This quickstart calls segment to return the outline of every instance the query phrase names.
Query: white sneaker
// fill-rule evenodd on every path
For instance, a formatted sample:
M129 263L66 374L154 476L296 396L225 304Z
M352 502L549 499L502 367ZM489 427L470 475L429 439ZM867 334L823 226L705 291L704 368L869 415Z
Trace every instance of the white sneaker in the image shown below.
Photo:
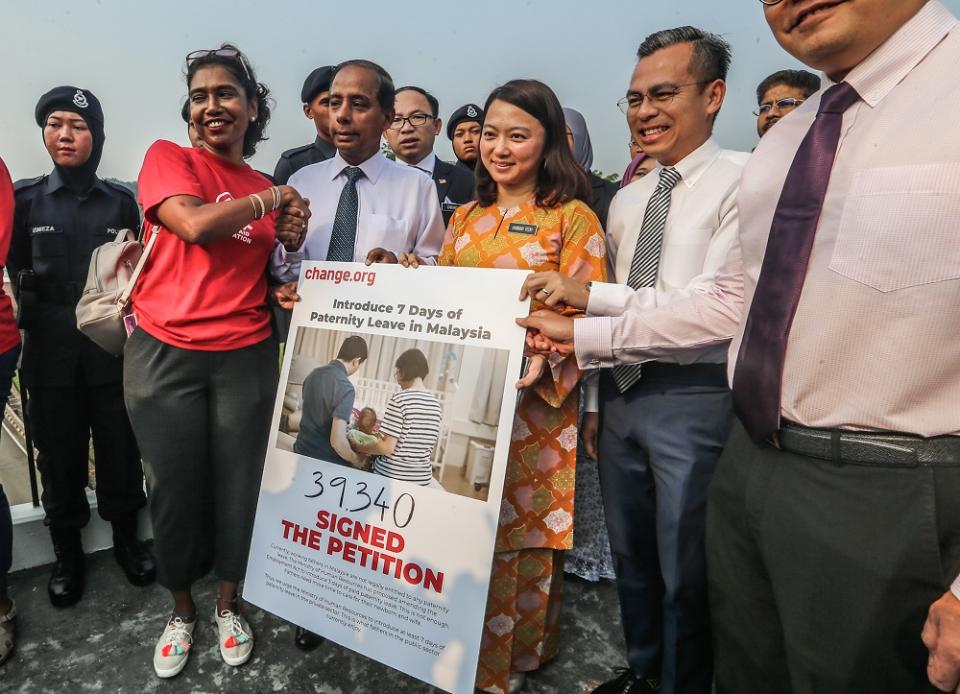
M248 622L242 614L238 614L229 610L215 611L215 617L218 629L220 653L225 663L232 666L239 666L248 661L252 653L254 642L254 638Z
M153 660L154 669L159 678L170 678L180 673L186 665L193 640L193 633L197 619L185 623L179 616L172 616L168 622L156 645Z

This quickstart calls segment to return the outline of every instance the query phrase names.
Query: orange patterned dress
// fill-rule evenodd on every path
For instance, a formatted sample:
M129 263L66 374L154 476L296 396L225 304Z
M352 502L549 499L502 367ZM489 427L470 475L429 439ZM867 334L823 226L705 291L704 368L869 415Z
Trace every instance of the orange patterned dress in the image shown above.
M517 409L507 467L477 678L477 687L490 692L506 692L510 671L533 671L556 654L564 550L572 548L574 491L580 370L573 357L552 359L543 377L525 393ZM532 201L509 210L472 203L458 208L451 219L439 260L439 265L558 271L581 282L606 280L605 243L601 225L587 204L575 200L554 208L538 208Z

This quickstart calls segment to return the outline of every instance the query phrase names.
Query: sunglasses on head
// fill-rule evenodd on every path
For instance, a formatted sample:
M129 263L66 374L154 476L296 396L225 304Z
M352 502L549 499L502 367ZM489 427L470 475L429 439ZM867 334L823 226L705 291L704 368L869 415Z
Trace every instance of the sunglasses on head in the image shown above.
M188 67L198 60L213 57L223 58L239 62L242 67L247 78L252 81L252 77L244 57L240 51L234 48L220 48L218 49L204 49L193 51L186 56L186 63Z

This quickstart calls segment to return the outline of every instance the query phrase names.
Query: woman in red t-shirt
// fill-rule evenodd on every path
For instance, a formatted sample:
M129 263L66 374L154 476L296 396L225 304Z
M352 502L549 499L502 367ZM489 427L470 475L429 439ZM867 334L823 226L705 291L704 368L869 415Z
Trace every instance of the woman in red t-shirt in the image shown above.
M238 606L237 587L244 573L278 376L278 347L271 333L267 303L266 267L275 243L299 247L309 214L307 204L292 187L276 186L245 163L260 142L270 115L267 87L258 83L248 62L236 48L227 44L217 50L192 52L186 59L190 118L203 146L188 149L167 141L156 141L147 152L139 178L139 197L148 224L160 225L160 233L132 299L138 325L126 345L124 371L126 404L142 453L149 493L159 583L171 591L175 608L154 651L154 668L159 677L176 676L186 664L197 618L190 585L213 568L219 582L216 612L221 656L229 665L240 665L250 657L254 638ZM273 228L278 209L302 219L302 230L278 235Z

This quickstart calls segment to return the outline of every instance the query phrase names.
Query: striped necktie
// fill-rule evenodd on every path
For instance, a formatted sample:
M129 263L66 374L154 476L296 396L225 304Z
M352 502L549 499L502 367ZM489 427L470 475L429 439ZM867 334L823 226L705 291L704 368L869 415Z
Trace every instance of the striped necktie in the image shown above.
M627 282L628 286L634 289L655 286L662 245L665 226L671 203L672 190L681 179L681 174L673 167L661 168L658 184L647 205L642 227L637 242ZM616 366L612 370L613 378L620 392L624 393L641 378L641 364L630 364Z
M356 183L364 174L359 167L348 166L343 170L347 177L347 181L342 190L335 216L334 222L326 259L328 261L352 262L354 257L359 207L359 201Z

